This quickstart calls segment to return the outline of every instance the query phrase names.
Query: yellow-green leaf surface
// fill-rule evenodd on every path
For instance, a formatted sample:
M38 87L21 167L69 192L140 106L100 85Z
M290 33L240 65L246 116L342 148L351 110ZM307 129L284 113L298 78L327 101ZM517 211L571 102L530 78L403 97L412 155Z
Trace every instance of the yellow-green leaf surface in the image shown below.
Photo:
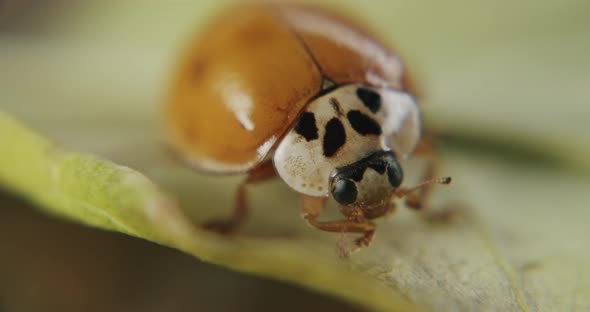
M462 211L452 221L429 223L402 207L396 214L379 222L378 236L371 247L344 260L337 256L336 244L352 237L320 232L305 226L299 216L297 196L278 180L252 188L253 217L240 235L229 240L201 231L196 225L212 217L227 215L231 209L231 196L240 177L212 177L195 174L170 159L161 148L157 118L170 69L186 37L221 9L222 5L191 1L145 2L137 1L102 1L47 5L29 15L30 22L0 31L0 108L7 113L0 114L0 185L37 204L43 210L82 223L139 237L184 251L198 258L234 269L302 285L376 310L497 311L583 311L590 308L590 278L587 222L590 218L585 192L590 183L588 134L590 121L585 92L590 63L584 52L590 48L588 1L520 2L424 1L338 1L339 9L354 13L394 42L424 83L426 116L434 127L459 138L461 149L448 148L442 156L442 174L455 177L452 187L440 188L434 203ZM525 151L532 145L539 153L525 154L525 162L504 157L501 143L480 148L490 142L507 142ZM536 159L544 155L568 168L567 172L548 168ZM325 218L338 218L334 207L329 207ZM415 182L418 175L408 168L409 183ZM469 151L474 145L480 154Z

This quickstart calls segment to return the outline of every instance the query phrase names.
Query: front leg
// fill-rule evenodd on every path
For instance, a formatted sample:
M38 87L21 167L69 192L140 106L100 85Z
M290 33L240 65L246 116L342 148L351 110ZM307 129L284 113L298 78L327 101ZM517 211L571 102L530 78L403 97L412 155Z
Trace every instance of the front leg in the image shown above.
M340 251L342 255L347 256L351 253L370 245L375 235L376 225L362 216L362 214L358 215L353 218L349 216L349 218L345 220L329 221L326 222L317 220L321 211L326 203L327 199L302 195L303 200L302 207L302 217L308 224L318 229L329 232L348 233L361 233L364 235L354 241L354 246L350 247L340 246Z

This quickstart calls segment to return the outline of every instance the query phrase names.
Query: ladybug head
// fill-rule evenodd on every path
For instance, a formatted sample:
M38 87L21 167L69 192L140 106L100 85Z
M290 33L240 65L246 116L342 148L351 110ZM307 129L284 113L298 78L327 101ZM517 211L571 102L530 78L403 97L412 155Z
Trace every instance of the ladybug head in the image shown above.
M402 169L394 155L391 151L378 151L354 163L341 167L337 168L332 172L330 180L330 191L335 200L342 205L369 208L384 205L390 200L393 193L402 183L403 175Z

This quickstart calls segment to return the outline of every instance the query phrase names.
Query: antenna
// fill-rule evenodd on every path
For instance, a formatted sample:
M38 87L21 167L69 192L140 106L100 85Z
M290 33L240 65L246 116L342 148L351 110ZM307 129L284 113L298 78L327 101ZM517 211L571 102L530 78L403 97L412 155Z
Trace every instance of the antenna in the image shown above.
M409 188L401 189L397 189L394 194L394 196L398 198L402 198L415 191L419 189L432 184L436 184L447 185L451 183L452 179L451 177L444 177L442 178L432 179L424 181L413 187Z

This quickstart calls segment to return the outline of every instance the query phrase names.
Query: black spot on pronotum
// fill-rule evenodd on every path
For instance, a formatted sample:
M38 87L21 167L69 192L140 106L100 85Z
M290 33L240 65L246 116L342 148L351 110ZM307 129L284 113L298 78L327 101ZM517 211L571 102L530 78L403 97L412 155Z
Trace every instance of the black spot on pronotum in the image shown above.
M302 136L308 141L318 139L318 129L316 125L315 115L310 112L303 112L300 116L295 125L294 129L298 134Z
M355 131L364 136L367 135L380 135L382 132L380 125L373 119L357 110L354 110L347 113L347 117L351 125Z
M324 156L329 157L333 156L344 144L346 140L345 130L341 122L336 118L332 118L326 125L326 132L323 141L323 152Z
M363 88L359 88L358 90L357 88L357 95L358 97L363 103L371 112L376 113L378 112L381 106L381 98L380 94L372 90Z

